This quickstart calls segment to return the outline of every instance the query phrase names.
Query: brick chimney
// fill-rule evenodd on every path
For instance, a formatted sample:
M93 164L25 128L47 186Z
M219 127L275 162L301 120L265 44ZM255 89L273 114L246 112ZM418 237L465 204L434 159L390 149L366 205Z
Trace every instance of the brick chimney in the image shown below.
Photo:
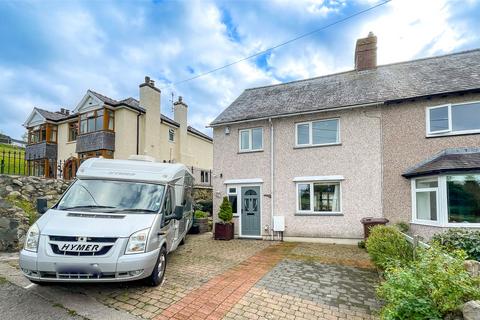
M160 141L159 137L161 136L160 127L161 108L160 103L160 97L161 93L160 89L156 88L153 80L152 80L147 75L145 78L145 82L139 85L140 95L139 104L146 110L145 114L144 125L145 130L144 131L143 147L143 154L156 158L157 161L160 160Z
M365 38L358 39L356 43L355 54L355 70L359 71L371 69L375 69L377 65L377 37L371 32L369 32L368 36Z

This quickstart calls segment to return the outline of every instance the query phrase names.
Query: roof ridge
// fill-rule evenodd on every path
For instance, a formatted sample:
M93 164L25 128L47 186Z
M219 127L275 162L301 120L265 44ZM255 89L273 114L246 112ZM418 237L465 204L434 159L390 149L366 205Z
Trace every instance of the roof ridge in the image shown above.
M407 64L427 60L433 60L450 56L465 54L477 51L480 51L480 47L475 49L472 49L449 53L441 55L435 56L426 57L410 60L395 62L379 65L374 69L368 70L356 71L355 69L333 73L304 79L300 79L287 82L267 85L249 88L245 89L245 91L253 90L272 87L293 84L293 83L304 82L324 78L331 77L343 74L351 73L356 72L366 72L380 68L396 65Z

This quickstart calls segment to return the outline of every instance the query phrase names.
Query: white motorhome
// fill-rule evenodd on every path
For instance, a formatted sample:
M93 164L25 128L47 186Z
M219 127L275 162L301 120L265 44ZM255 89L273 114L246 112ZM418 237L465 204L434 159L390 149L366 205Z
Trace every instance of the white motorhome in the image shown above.
M164 277L168 254L184 242L193 220L193 177L185 165L158 163L145 156L133 156L128 160L113 160L98 158L89 159L82 163L77 173L77 178L52 209L40 208L39 212L44 213L28 231L24 248L20 255L20 267L25 276L35 283L72 281L77 282L101 282L128 281L144 279L151 285L159 285Z

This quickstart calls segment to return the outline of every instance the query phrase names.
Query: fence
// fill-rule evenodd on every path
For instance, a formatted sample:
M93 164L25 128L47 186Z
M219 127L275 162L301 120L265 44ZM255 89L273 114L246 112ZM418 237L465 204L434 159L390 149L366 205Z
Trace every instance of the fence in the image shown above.
M38 176L50 178L56 178L69 180L75 177L76 171L79 166L79 162L78 159L61 160L51 159L34 159L27 161L25 159L25 149L0 149L0 174L22 175L31 176ZM205 187L212 187L212 171L199 168L191 166L193 167L189 167L194 177L196 186Z

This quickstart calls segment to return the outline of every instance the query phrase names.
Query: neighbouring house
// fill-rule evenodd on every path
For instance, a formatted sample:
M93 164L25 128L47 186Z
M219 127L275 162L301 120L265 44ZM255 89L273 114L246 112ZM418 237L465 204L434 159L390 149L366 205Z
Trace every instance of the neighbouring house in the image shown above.
M271 239L274 235L274 223L280 229L284 226L285 239L316 238L356 239L363 237L363 227L360 220L365 217L386 217L392 222L410 222L413 231L427 237L447 226L480 227L480 102L480 49L430 58L377 66L377 38L371 33L365 38L357 40L354 58L355 68L351 71L281 84L247 89L212 122L214 142L214 170L213 174L214 206L217 211L223 195L229 197L234 210L235 231L238 236Z
M0 144L6 144L19 147L23 147L22 148L26 146L26 142L22 140L14 139L7 135L1 134L0 132Z
M63 108L57 112L34 108L24 124L28 131L28 144L25 151L25 155L28 165L29 174L51 177L73 178L80 163L86 159L93 157L100 157L119 159L126 159L133 154L153 156L157 161L185 163L192 170L198 185L209 186L213 159L213 142L211 137L188 125L188 106L180 96L174 104L174 120L161 113L160 100L161 92L149 77L145 77L145 82L139 85L139 100L131 97L121 100L115 100L93 91L89 89L72 112Z

